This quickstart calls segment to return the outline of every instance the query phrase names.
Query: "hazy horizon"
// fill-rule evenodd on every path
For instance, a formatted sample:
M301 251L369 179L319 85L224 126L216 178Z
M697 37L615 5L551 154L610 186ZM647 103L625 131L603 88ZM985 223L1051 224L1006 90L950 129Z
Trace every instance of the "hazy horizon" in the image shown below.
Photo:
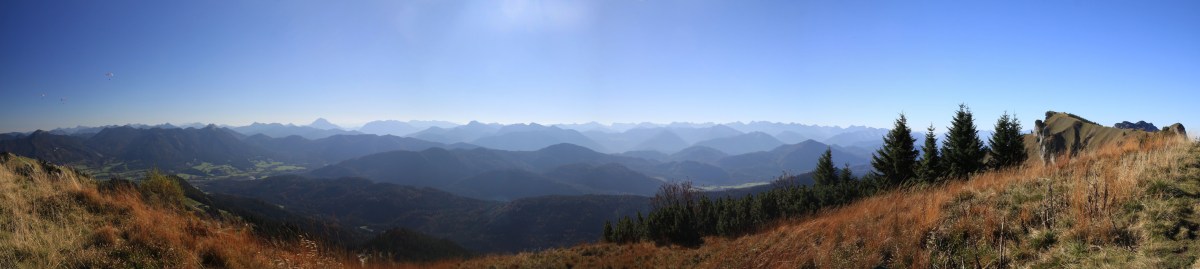
M969 104L981 129L989 129L1001 112L1017 113L1026 129L1047 110L1071 112L1103 124L1142 120L1162 126L1177 122L1196 127L1200 59L1200 2L1044 1L887 3L852 1L727 2L723 1L512 1L373 1L350 4L323 2L243 2L9 1L0 3L0 59L0 106L7 111L0 118L0 132L133 123L195 122L240 125L258 122L306 124L319 116L348 127L383 119L420 119L514 123L613 122L792 122L828 126L858 125L888 129L898 113L906 112L912 126L946 127L959 102Z
M355 130L360 128L367 123L378 121L398 121L407 123L412 122L446 122L461 126L469 124L471 122L477 122L485 124L499 124L503 125L524 124L537 124L545 126L589 124L594 123L609 127L621 124L633 125L640 124L666 125L673 124L690 124L703 125L708 124L717 125L737 123L766 122L782 124L797 124L815 126L845 128L861 127L874 128L885 128L851 124L835 125L821 125L798 122L754 121L710 122L684 122L680 121L664 122L599 122L595 121L583 122L555 122L551 123L539 122L489 122L474 120L464 122L422 119L408 120L382 119L363 122L343 123L325 118L317 118L324 119L344 130ZM253 121L246 123L231 124L227 123L207 122L133 122L91 125L60 126L42 130L51 130L57 128L94 127L136 125L146 125L151 126L167 124L176 126L201 124L202 125L207 125L211 124L219 126L246 126L254 124L277 124L301 126L307 126L313 123L316 119L303 122L273 122ZM23 131L11 131L14 132L30 132L35 130L25 130Z
M680 121L666 122L585 122L554 123L532 122L494 122L472 121L462 122L435 120L401 120L383 119L354 124L346 124L324 118L318 119L325 119L338 127L338 129L349 131L356 131L360 129L367 123L377 121L398 121L407 123L414 122L445 122L460 126L466 125L472 122L479 122L485 124L513 125L520 124L537 124L545 126L578 125L595 123L610 128L615 128L619 125L632 125L649 124L659 126L665 126L673 124L716 125L724 125L738 123L745 123L764 122L776 124L794 124L811 126L841 128L841 129L860 128L891 129L892 125L881 127L851 124L831 125L812 124L801 122L755 121L713 122L684 122ZM300 126L309 126L314 120L305 122L265 122L257 121L241 124L233 124L209 122L136 122L90 125L60 126L51 128L43 128L28 130L0 131L0 133L27 133L39 130L50 131L57 129L63 129L83 127L93 128L102 127L136 125L154 126L168 124L178 127L190 125L215 125L223 127L242 127L257 124L278 124ZM915 132L923 132L928 125L915 125L910 119L909 126ZM941 126L934 124L936 134L944 134L946 126ZM984 132L991 132L991 125L978 125L979 131ZM1022 129L1025 133L1032 129L1032 121L1028 124L1022 123ZM1168 125L1154 123L1160 128ZM977 117L975 122L984 122Z

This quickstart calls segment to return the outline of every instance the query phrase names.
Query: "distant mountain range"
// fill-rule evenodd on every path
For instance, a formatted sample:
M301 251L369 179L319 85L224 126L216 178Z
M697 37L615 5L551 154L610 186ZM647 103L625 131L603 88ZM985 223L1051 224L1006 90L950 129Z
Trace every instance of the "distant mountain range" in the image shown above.
M434 127L443 128L451 128L459 125L457 124L444 121L408 121L386 120L380 121L372 121L367 123L358 130L364 133L382 135L387 135L406 136L419 131Z
M722 124L691 124L675 123L667 125L657 125L648 123L633 125L623 131L617 131L619 125L607 126L594 123L588 124L563 124L547 126L535 124L519 124L507 125L472 122L465 125L448 128L436 127L414 132L407 136L442 143L468 143L490 148L512 150L532 150L559 143L569 143L584 146L599 152L612 153L647 151L655 151L670 155L691 146L707 146L732 155L769 150L780 145L797 143L821 137L844 147L860 147L869 152L879 146L887 129L860 127L845 128L808 126L793 124L735 124L748 131L744 131ZM782 130L773 135L769 131ZM407 133L413 129L404 129Z
M475 140L494 133L498 131L503 126L499 124L487 124L473 121L465 125L450 127L444 127L434 126L419 132L408 135L412 137L430 141L445 143L466 142Z
M226 128L213 125L183 128L172 125L133 125L98 128L79 127L52 132L12 133L0 135L0 150L61 163L81 166L102 177L129 177L147 169L157 168L182 177L197 179L232 178L249 179L286 174L300 174L321 178L357 177L400 185L437 188L460 196L483 200L508 201L541 196L594 194L650 196L665 182L687 180L702 186L730 186L769 181L783 173L802 174L814 168L818 156L826 149L833 150L835 163L864 172L872 150L867 146L828 145L811 139L789 144L764 131L778 131L789 139L843 132L827 138L848 143L873 137L879 130L867 128L835 129L764 123L734 124L743 130L721 124L674 123L666 125L641 124L628 126L589 124L582 125L494 124L475 122L454 126L441 122L375 122L373 128L430 126L407 136L365 134L341 129L327 120L319 119L307 126L257 123L240 127ZM800 134L798 130L822 130L821 134ZM588 128L584 132L570 128Z
M397 150L422 150L430 148L475 148L476 146L464 144L449 145L406 137L367 135L337 135L314 140L295 135L281 138L274 138L261 134L247 136L229 129L210 125L203 128L150 128L144 129L128 126L104 128L92 135L69 135L40 131L25 135L9 135L0 140L0 150L59 163L85 166L98 174L117 174L154 168L200 177L260 176L290 172L307 167L317 167L351 158L382 152ZM290 170L272 170L282 163L301 166Z
M726 186L769 180L783 172L802 173L812 169L816 157L826 147L832 148L839 164L859 165L867 163L869 151L853 147L828 146L812 140L788 145L763 132L741 133L718 125L689 129L685 127L637 128L625 131L633 137L647 137L638 145L659 149L685 147L686 140L674 132L688 133L691 139L724 136L701 141L669 154L650 149L620 154L604 153L593 148L604 148L578 131L535 124L504 125L473 123L448 129L433 127L413 135L419 137L439 137L443 141L474 137L473 143L448 143L388 135L344 134L312 139L297 135L275 137L262 133L246 135L235 130L211 125L200 128L140 128L132 126L108 127L94 133L56 134L40 131L29 134L6 134L0 142L0 150L62 163L85 165L102 174L118 174L155 167L178 174L202 178L225 177L258 177L311 170L310 174L321 177L361 177L407 185L433 187L480 199L507 200L554 194L625 194L650 195L662 181L689 180L705 186ZM628 183L616 185L590 185L586 179L594 181L601 178ZM504 187L513 184L545 187L506 191ZM308 126L286 126L290 128L318 129Z
M245 143L270 151L281 160L310 165L323 165L375 153L397 150L412 150L417 151L432 148L473 148L478 147L467 144L455 144L449 145L407 137L400 137L388 135L381 136L364 134L354 135L338 135L312 140L298 136L292 136L280 138L274 138L260 134L244 138Z
M252 160L267 157L265 152L257 148L246 145L239 139L240 134L227 129L210 125L204 128L170 129L159 128L141 129L127 126L105 128L90 136L59 135L43 131L37 131L27 136L0 141L0 150L59 163L81 164L104 169L109 169L119 165L124 169L144 169L154 167L169 169L187 167L193 164L209 163L227 165L247 170L253 165Z
M674 161L693 161L703 163L717 163L722 159L730 155L729 154L711 147L703 146L691 146L668 156L664 156L665 160Z
M752 132L734 136L710 139L696 143L697 146L702 146L712 148L728 154L735 155L768 150L785 144L772 136L762 132Z
M327 130L338 130L342 129L342 128L334 124L323 118L319 118L307 126L308 127Z
M476 139L470 143L484 147L505 150L515 150L528 151L541 149L552 145L564 143L573 144L604 152L606 148L576 131L550 126L545 126L537 124L515 124L501 127L493 134Z
M596 123L543 125L534 123L522 124L507 124L472 122L462 125L445 121L403 121L391 120L371 121L356 129L339 126L322 117L306 125L271 123L255 123L244 126L218 126L233 130L246 137L261 134L274 138L297 136L312 140L338 135L370 134L409 137L445 144L466 143L497 149L514 150L534 150L558 143L570 143L584 146L599 152L616 153L631 151L656 151L669 155L691 146L701 145L715 148L731 155L767 150L785 144L794 144L809 140L845 147L858 147L870 152L878 147L886 129L857 126L837 127L772 122L694 123L678 122L666 124L646 123L622 123L604 124ZM157 125L134 124L118 126L60 128L48 131L53 134L89 137L106 128L119 127L131 127L137 129L169 129L202 128L207 125L196 123L173 125L168 123ZM28 135L32 133L10 133L0 135L0 140Z
M334 128L332 129L324 129L311 126L300 126L289 124L286 125L278 123L254 123L248 126L232 127L231 129L245 135L250 135L261 134L272 137L277 137L300 136L309 139L318 139L336 135L361 134L361 132L353 131L348 131ZM320 120L314 123L320 123Z

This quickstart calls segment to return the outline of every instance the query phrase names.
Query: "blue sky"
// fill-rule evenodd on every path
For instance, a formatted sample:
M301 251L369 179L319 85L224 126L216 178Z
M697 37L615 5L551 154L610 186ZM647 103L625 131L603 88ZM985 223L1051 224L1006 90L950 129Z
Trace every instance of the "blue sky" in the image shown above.
M625 1L231 1L12 1L0 2L0 132L84 125L198 122L241 125L256 122L307 123L320 116L348 126L378 119L564 123L571 122L719 122L760 120L832 125L890 126L898 112L906 112L914 125L946 126L958 103L969 103L985 129L1004 111L1017 113L1027 128L1047 110L1068 111L1107 125L1120 120L1146 120L1161 125L1176 122L1198 127L1200 78L1200 1Z

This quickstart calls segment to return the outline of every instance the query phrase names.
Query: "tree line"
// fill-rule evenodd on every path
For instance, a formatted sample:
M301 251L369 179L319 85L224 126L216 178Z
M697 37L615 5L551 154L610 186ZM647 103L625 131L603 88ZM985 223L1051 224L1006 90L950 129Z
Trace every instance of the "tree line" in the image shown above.
M921 184L937 184L950 180L967 180L974 173L990 169L1002 169L1022 164L1027 157L1019 119L1006 113L997 120L993 135L986 145L979 137L972 112L964 103L956 111L940 148L932 125L927 129L921 149L917 151L905 114L900 114L893 127L883 138L884 145L873 154L871 162L872 172L860 177L854 175L848 165L838 169L833 163L831 150L827 149L818 160L817 166L810 175L815 183L811 186L801 183L802 176L785 174L774 181L769 191L737 197L711 198L687 182L665 183L651 200L651 210L644 216L640 211L636 217L626 216L614 222L605 221L602 241L620 243L651 241L661 244L676 244L686 246L698 246L704 236L736 236L756 231L774 220L805 217L823 209L843 205L892 189Z

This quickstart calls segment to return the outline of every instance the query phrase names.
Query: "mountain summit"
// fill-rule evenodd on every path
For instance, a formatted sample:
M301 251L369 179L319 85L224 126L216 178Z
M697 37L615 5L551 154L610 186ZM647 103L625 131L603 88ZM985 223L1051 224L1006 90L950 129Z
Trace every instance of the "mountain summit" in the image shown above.
M318 118L310 124L307 126L319 129L330 130L337 129L341 129L340 127L334 124L323 118Z

